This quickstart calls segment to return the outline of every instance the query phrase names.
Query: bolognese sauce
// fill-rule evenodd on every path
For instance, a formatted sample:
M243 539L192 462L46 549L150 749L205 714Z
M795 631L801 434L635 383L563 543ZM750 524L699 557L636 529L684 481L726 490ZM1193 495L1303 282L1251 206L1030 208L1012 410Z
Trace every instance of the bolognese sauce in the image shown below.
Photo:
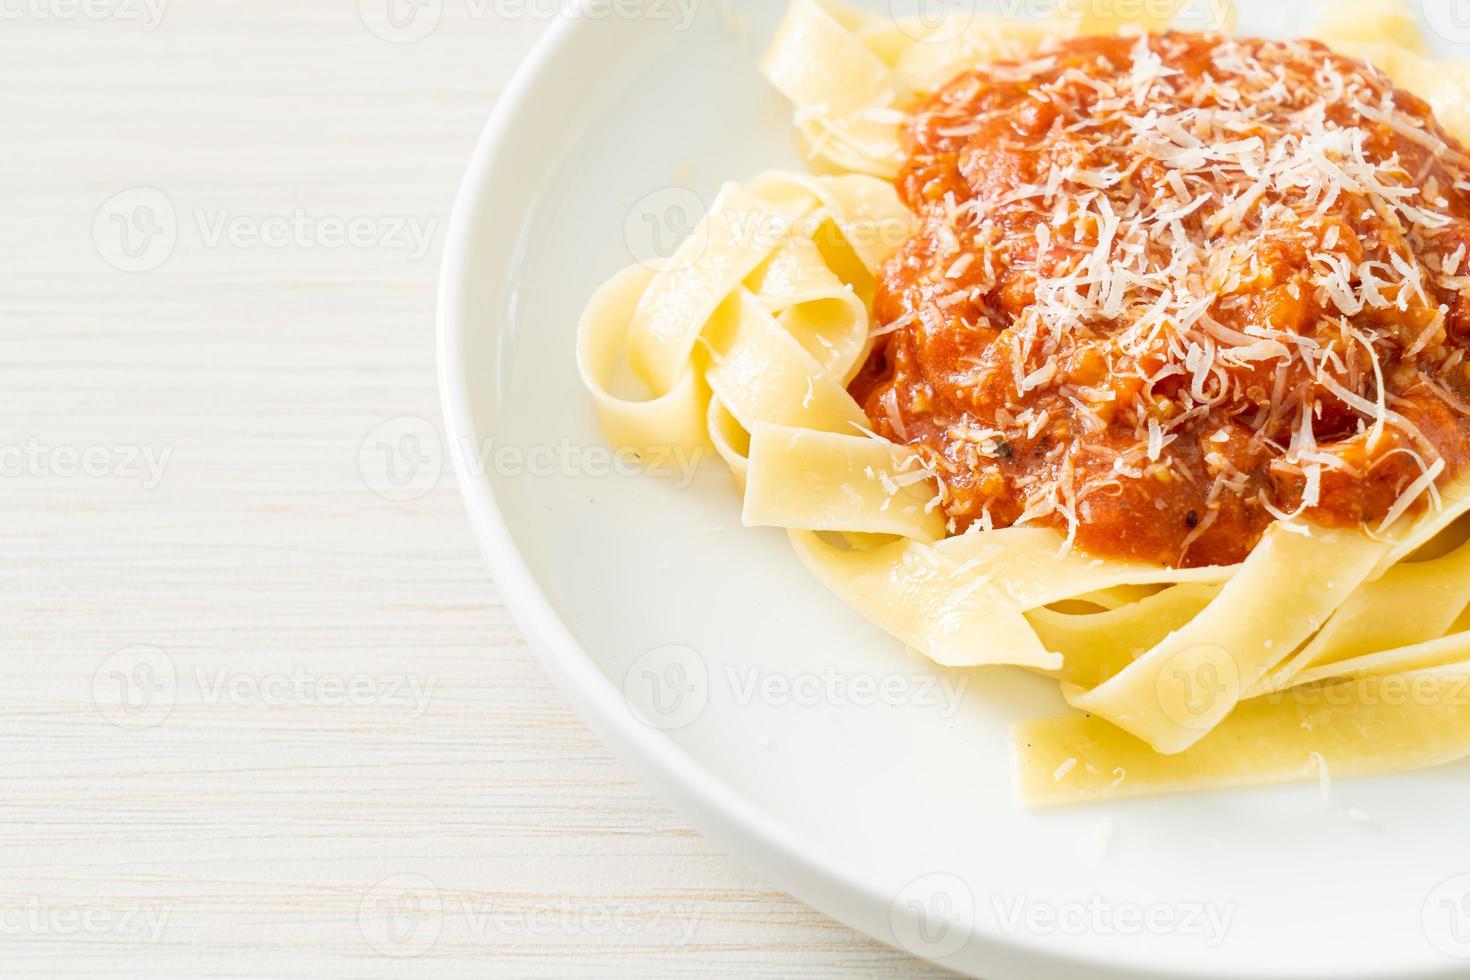
M1170 33L1063 41L1028 61L989 65L955 79L909 113L899 191L922 226L882 270L873 314L879 341L851 388L881 435L913 447L939 479L940 502L954 532L1025 524L1055 526L1085 552L1185 566L1236 563L1247 556L1271 522L1376 527L1422 507L1470 458L1470 161L1422 100L1396 88L1376 70L1317 44Z

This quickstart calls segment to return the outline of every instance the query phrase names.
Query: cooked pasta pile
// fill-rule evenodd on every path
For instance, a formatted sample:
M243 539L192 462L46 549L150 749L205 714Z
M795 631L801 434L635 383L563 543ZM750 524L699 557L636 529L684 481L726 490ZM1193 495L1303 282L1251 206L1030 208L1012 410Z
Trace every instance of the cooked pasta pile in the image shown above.
M1470 458L1470 381L1459 346L1470 331L1470 171L1458 139L1470 134L1470 73L1426 57L1406 7L1390 0L1341 5L1320 37L1345 58L1312 44L1139 32L1117 40L1121 24L1085 14L1037 25L976 16L945 24L896 23L825 0L796 0L761 68L792 104L814 175L771 173L724 188L703 222L663 267L625 269L592 298L579 331L578 362L610 439L629 448L714 445L744 492L744 524L785 529L805 565L847 604L915 652L946 668L1020 667L1054 677L1076 713L1015 728L1021 797L1034 805L1417 768L1470 755L1470 487L1463 473ZM629 399L613 390L624 361L649 394Z

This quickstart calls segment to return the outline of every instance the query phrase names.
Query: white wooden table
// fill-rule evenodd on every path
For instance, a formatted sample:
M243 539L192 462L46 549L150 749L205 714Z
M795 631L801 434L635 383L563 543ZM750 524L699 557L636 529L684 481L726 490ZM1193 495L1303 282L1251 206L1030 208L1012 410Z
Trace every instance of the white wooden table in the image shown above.
M476 550L437 440L432 317L442 228L462 166L500 88L547 21L471 0L445 0L438 29L415 44L386 43L367 28L375 1L285 0L3 0L0 12L0 577L0 975L205 976L919 976L936 972L868 941L777 891L697 835L632 779L563 703L518 635Z

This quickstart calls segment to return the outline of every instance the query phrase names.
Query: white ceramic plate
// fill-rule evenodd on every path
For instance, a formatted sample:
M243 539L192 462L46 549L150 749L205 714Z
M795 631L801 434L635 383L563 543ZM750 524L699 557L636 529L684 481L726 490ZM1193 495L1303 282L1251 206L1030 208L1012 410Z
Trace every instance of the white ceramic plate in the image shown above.
M880 939L989 980L1100 977L1463 977L1470 974L1470 765L1394 778L1316 785L1148 801L1036 814L1018 807L1011 788L1007 724L1061 708L1050 684L1007 673L935 676L811 581L778 532L741 529L736 494L719 466L707 462L694 481L608 473L602 439L572 363L575 322L590 291L621 266L668 251L725 179L796 166L787 107L760 79L754 62L780 16L782 3L650 0L646 18L587 17L560 22L528 60L480 142L455 211L441 291L441 379L450 439L470 515L505 597L567 696L612 746L701 829L808 903ZM1240 0L1247 30L1299 34L1325 4ZM1470 22L1445 14L1458 0L1427 0L1448 35ZM995 0L1017 11L1045 8L1045 0Z

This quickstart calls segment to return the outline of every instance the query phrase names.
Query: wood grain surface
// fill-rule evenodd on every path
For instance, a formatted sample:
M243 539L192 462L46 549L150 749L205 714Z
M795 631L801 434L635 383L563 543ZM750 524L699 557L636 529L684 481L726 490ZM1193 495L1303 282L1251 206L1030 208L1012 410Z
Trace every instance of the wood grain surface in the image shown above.
M547 19L448 0L436 30L414 44L388 43L369 30L370 0L7 0L0 8L0 312L5 354L0 360L0 577L0 847L0 976L299 977L921 976L935 971L870 942L784 895L692 832L610 756L550 685L514 627L479 556L439 446L432 327L437 262L456 181L498 93ZM390 469L382 438L402 435L429 426L411 485Z

